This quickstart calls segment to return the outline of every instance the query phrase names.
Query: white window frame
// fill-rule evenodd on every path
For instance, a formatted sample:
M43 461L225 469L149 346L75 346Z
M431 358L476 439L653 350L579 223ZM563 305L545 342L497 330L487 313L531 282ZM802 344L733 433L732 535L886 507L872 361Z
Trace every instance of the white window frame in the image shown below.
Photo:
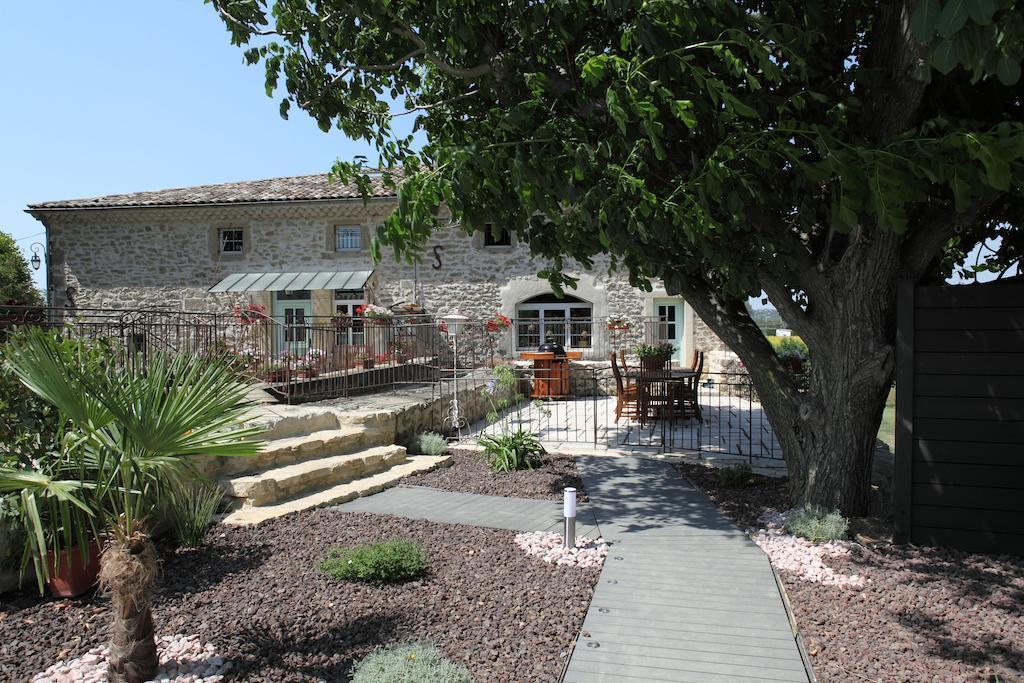
M336 344L345 345L359 346L365 344L365 325L363 319L355 315L355 309L366 304L365 292L360 295L354 291L335 290L333 308L335 314L342 313L342 308L348 308L345 314L351 317L351 327L336 329Z
M527 303L516 305L516 327L515 331L517 350L533 350L538 345L520 346L519 341L521 336L519 326L536 320L539 327L539 343L543 343L546 337L546 326L549 320L551 325L564 325L564 333L554 340L567 349L588 349L593 347L594 332L593 319L593 303L582 301L578 302L554 303ZM591 340L591 344L587 346L576 346L571 343L574 336L572 326L586 323L588 327L588 335ZM588 308L590 313L586 318L571 318L571 309ZM521 314L525 311L536 311L540 314L537 319L524 319ZM563 317L553 317L549 319L546 315L549 312L561 312Z
M218 251L221 255L238 256L243 255L245 251L245 232L243 228L239 227L230 227L226 228L218 228L217 234L218 246ZM238 249L227 250L228 243L234 244L237 243ZM237 239L228 237L226 233L238 233Z
M334 234L335 236L335 252L357 252L362 250L362 226L358 225L336 225ZM348 231L347 236L343 239L343 231Z

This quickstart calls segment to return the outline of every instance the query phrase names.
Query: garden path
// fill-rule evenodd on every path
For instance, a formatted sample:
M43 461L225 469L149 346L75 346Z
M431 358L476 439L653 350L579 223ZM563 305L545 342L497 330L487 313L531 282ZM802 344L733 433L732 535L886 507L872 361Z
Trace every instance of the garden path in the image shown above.
M575 458L591 501L578 507L577 534L600 537L613 543L565 674L564 683L622 682L809 681L791 623L767 556L699 491L663 462L639 457L592 455ZM432 521L526 531L562 529L560 502L507 498L402 486L335 507L344 511L390 514Z
M360 498L333 508L344 511L388 514L448 524L460 524L520 531L532 531L541 530L562 533L562 503L556 501L481 495L469 493L451 492L416 486L399 486L374 495ZM586 503L580 503L577 510L577 535L596 538L597 532L596 522Z
M565 683L665 681L808 681L785 606L767 556L717 509L706 496L673 471L668 463L633 457L577 456L577 468L591 500L589 509L595 516L603 537L613 543L564 677Z

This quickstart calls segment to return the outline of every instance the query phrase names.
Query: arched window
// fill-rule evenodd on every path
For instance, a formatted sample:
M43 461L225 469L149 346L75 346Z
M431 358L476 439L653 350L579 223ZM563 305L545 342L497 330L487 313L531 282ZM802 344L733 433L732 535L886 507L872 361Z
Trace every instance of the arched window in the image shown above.
M534 349L549 338L569 349L584 349L591 348L593 339L592 304L577 297L569 295L560 298L552 293L532 297L518 304L516 309L517 325L517 348L522 349Z

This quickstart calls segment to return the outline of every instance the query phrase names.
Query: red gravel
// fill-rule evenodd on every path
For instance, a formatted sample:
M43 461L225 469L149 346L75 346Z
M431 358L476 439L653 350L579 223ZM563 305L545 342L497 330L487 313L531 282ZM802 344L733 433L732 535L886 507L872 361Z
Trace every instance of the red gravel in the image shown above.
M557 681L589 603L600 570L556 567L528 557L513 545L514 532L409 520L396 517L322 510L288 516L249 528L214 527L202 549L165 554L162 579L154 604L159 634L197 634L235 664L234 680L277 682L294 681L347 680L352 664L378 645L417 639L435 642L451 659L464 663L479 681ZM30 592L5 597L0 612L0 681L22 681L61 658L77 656L106 639L108 601L97 597L73 601L42 600ZM430 571L424 579L401 585L382 587L332 580L315 568L329 549L394 538L419 540L429 555Z
M785 571L780 571L817 678L824 683L859 681L1024 681L1024 558L964 553L955 550L886 544L867 546L853 544L850 558L829 560L832 567L842 574L856 574L870 579L863 589L842 589L803 580ZM785 480L757 478L755 486L739 489L719 487L715 471L698 465L677 465L677 469L710 496L729 517L744 527L756 526L756 518L765 507L788 508Z
M452 455L453 465L426 473L405 478L403 484L423 486L449 491L522 498L562 500L564 487L576 487L578 501L588 501L583 484L577 473L575 462L571 456L552 454L546 454L533 469L497 473L490 470L482 453L474 450L455 450Z

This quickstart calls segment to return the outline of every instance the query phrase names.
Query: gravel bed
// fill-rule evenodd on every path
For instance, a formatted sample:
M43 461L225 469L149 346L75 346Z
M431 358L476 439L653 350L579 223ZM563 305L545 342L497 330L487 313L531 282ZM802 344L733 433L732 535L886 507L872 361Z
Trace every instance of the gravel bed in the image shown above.
M837 574L864 577L862 587L840 587L804 580L785 570L779 570L818 680L824 683L862 681L1024 681L1024 558L966 553L954 550L882 543L865 546L849 542L850 554L825 560ZM720 488L714 471L701 466L679 464L676 468L706 493L741 527L756 527L759 514L766 508L785 509L788 505L785 481L759 478L754 486L742 489Z
M287 516L248 528L214 527L201 550L165 553L155 607L158 635L188 633L212 644L233 665L228 680L279 682L347 680L353 663L378 646L415 639L435 642L450 658L466 665L477 680L557 681L591 599L599 569L555 566L528 556L513 543L515 532L426 522L387 516L319 510ZM40 600L32 591L4 597L0 612L0 680L22 682L61 659L80 656L106 641L108 600L98 597L70 601ZM429 557L430 573L422 580L386 587L334 581L315 568L330 549L395 538L419 540Z
M570 455L546 454L533 469L497 473L490 470L481 452L463 449L452 451L453 464L430 472L405 478L403 484L423 486L442 490L499 496L539 499L562 500L564 487L576 487L578 501L588 500L582 481L578 476L575 461Z
M758 518L768 508L784 510L789 508L788 479L752 475L753 485L742 488L726 488L719 484L717 469L711 467L686 463L675 463L674 468L699 488L740 528L746 529L759 527Z

